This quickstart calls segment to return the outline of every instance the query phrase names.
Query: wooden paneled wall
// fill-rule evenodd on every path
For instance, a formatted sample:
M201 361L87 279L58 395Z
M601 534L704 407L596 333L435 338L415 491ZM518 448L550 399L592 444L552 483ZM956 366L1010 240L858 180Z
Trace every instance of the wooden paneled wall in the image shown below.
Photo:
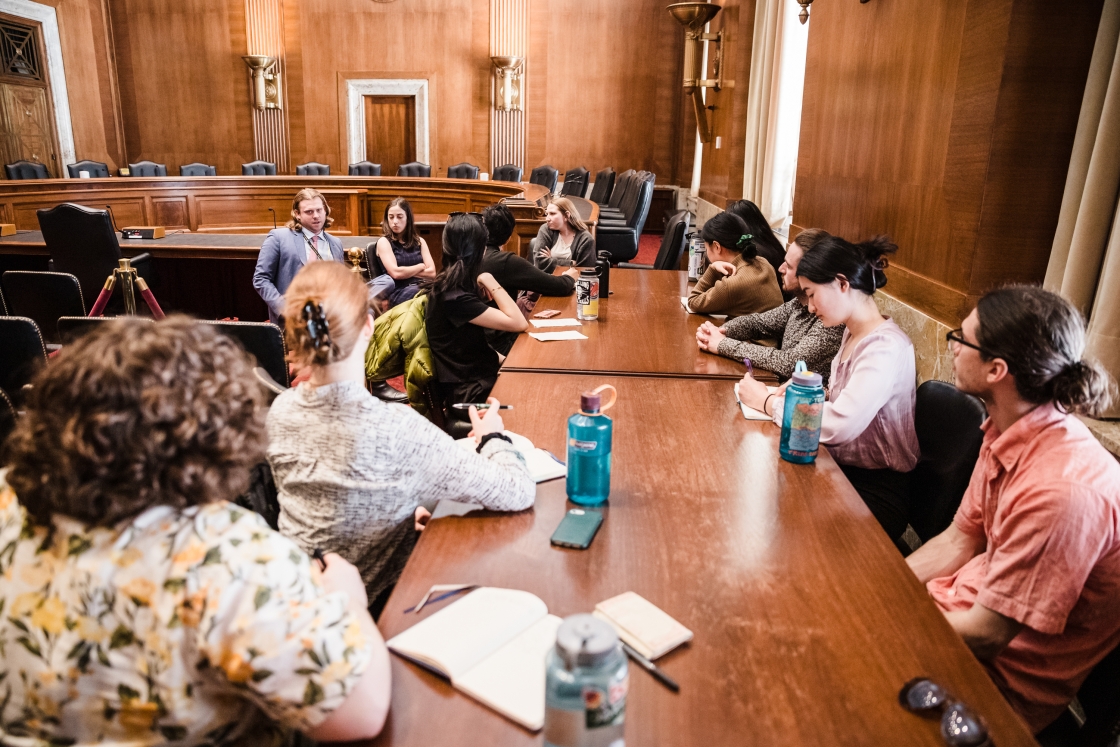
M999 283L1041 281L1049 255L1102 1L988 0L948 3L911 0L820 3L812 7L793 223L801 227L818 226L853 240L887 232L901 247L888 272L890 293L953 327L984 291Z

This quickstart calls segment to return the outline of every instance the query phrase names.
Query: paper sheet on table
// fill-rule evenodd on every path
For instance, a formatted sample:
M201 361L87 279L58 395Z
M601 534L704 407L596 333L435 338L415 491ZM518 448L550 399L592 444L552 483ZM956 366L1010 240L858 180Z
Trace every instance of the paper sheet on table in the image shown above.
M588 339L586 335L574 330L563 330L565 331L547 332L529 332L529 336L540 341L578 340L583 339Z
M688 297L684 296L681 296L680 299L681 304L684 308L689 314L700 314L694 311L689 308Z
M749 407L741 402L739 396L739 383L734 384L735 399L741 410L743 417L748 420L771 421L772 418L759 410ZM766 387L770 393L775 393L779 387L771 386Z
M555 318L542 320L531 319L529 320L532 325L539 328L544 327L582 326L580 320L573 318Z

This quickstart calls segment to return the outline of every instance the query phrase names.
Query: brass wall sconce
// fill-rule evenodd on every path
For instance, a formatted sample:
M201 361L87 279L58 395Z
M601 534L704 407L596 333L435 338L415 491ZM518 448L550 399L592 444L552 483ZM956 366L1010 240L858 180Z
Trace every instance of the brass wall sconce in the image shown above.
M798 4L800 5L801 9L798 16L801 24L804 25L809 18L809 7L814 0L798 0ZM866 4L870 0L860 0L860 4Z
M277 58L261 55L247 55L242 57L250 69L253 88L253 104L258 109L281 109L280 74L276 67Z
M516 56L490 56L495 69L495 75L494 79L495 91L494 99L496 109L500 111L517 111L522 110L522 74L524 58Z
M708 121L702 93L702 88L711 88L718 92L722 86L721 54L723 33L707 34L703 32L704 27L721 9L721 5L704 2L682 2L669 5L668 10L674 18L686 28L683 79L684 92L692 96L700 140L704 143L710 142L712 133ZM713 61L713 79L702 79L703 43L714 42L715 50Z

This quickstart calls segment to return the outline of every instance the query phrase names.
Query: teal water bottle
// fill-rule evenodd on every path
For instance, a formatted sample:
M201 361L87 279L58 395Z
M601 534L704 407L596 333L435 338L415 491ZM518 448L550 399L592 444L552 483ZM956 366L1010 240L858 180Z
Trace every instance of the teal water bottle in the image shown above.
M799 361L785 395L780 447L781 458L792 463L804 464L815 461L818 451L825 395L820 374L807 371L804 362Z
M602 413L614 404L616 393L613 386L606 385L580 395L580 411L568 418L567 473L566 485L568 498L576 504L592 506L606 502L609 496L610 488L612 437L612 420ZM611 399L603 406L601 392L609 388L612 393Z

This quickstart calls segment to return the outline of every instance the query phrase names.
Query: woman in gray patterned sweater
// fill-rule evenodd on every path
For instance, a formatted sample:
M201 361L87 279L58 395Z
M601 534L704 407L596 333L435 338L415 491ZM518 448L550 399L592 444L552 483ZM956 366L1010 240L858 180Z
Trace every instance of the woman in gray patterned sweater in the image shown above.
M368 393L364 385L364 355L374 328L364 284L341 263L316 262L303 267L286 292L286 338L290 356L299 366L310 365L311 378L277 397L268 414L269 458L279 495L279 529L309 553L317 549L340 554L359 569L373 609L379 609L402 570L416 540L416 526L440 498L475 501L492 510L518 511L532 506L536 489L522 458L502 432L503 424L496 408L490 408L482 418L471 409L477 453L466 449L407 406L382 402Z
M784 291L795 293L795 297L781 305L768 311L741 316L730 320L720 328L707 321L697 330L698 347L702 350L738 360L750 359L754 367L770 371L783 378L791 376L798 361L803 360L811 371L821 373L827 386L832 361L839 349L845 327L826 328L809 309L796 274L797 266L803 254L830 235L821 229L805 229L789 245L780 271ZM754 341L773 338L779 342L777 347L761 345Z

